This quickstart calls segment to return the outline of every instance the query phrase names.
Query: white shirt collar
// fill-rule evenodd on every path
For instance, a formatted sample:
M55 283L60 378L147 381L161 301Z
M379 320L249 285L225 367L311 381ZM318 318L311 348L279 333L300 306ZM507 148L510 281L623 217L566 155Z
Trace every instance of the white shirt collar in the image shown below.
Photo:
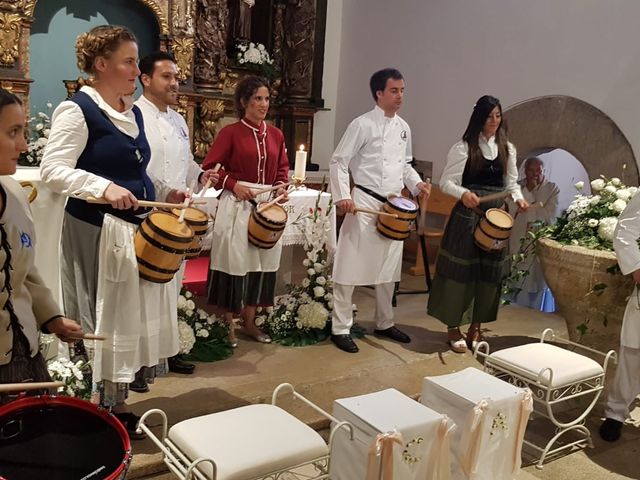
M88 95L98 106L102 110L109 116L115 119L128 122L135 121L131 112L132 106L123 112L119 112L110 106L101 96L95 88L85 85L79 90Z
M384 110L382 109L376 104L373 111L376 116L378 121L388 121L395 120L396 116L395 113L393 117L387 117L385 114Z

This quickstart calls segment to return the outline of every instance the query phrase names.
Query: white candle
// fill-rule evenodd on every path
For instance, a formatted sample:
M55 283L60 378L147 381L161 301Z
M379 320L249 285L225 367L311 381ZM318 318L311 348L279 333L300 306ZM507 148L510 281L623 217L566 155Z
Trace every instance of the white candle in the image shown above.
M294 177L298 179L304 179L305 175L307 159L307 153L304 149L304 145L301 145L299 150L296 153L294 171Z

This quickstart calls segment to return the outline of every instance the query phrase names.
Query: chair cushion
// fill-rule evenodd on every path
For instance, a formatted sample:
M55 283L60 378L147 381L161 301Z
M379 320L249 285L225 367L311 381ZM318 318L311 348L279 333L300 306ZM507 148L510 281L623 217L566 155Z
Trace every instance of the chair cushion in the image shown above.
M194 460L200 457L211 458L217 463L217 480L244 480L306 462L328 454L328 447L319 434L302 422L277 406L262 404L258 404L193 418L178 423L169 430L168 436L190 460ZM200 469L212 479L212 467L206 462Z
M497 359L514 365L525 371L530 379L535 381L540 371L545 368L551 368L553 372L553 380L549 381L549 372L545 371L542 377L543 384L553 388L573 383L605 373L602 366L595 361L587 357L557 346L545 343L534 343L500 350L490 354L489 359Z

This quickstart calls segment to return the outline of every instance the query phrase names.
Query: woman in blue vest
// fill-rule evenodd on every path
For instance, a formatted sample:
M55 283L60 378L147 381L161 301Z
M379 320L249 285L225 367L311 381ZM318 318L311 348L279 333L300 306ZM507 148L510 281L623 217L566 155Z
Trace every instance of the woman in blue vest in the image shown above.
M93 361L93 380L100 395L100 404L111 408L133 436L138 420L124 404L133 375L140 367L157 365L158 359L173 356L178 351L176 287L173 283L155 284L138 278L133 240L137 226L148 212L138 206L138 200L182 201L186 195L151 179L146 171L150 156L141 113L131 101L139 73L137 41L132 32L120 26L101 26L77 37L76 51L79 68L89 74L89 86L84 86L68 101L62 102L54 112L49 139L42 163L41 176L48 187L69 197L63 221L61 271L65 314L81 321L84 330L106 335L107 340L93 345L85 344ZM95 204L84 201L90 197L103 198L109 203Z

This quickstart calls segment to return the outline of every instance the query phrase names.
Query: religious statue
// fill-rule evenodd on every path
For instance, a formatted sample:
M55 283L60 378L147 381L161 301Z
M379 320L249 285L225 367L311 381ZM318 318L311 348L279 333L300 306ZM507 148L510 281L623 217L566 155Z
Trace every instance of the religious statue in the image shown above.
M234 0L234 4L231 8L232 27L234 41L247 42L251 39L251 9L255 4L255 0Z

